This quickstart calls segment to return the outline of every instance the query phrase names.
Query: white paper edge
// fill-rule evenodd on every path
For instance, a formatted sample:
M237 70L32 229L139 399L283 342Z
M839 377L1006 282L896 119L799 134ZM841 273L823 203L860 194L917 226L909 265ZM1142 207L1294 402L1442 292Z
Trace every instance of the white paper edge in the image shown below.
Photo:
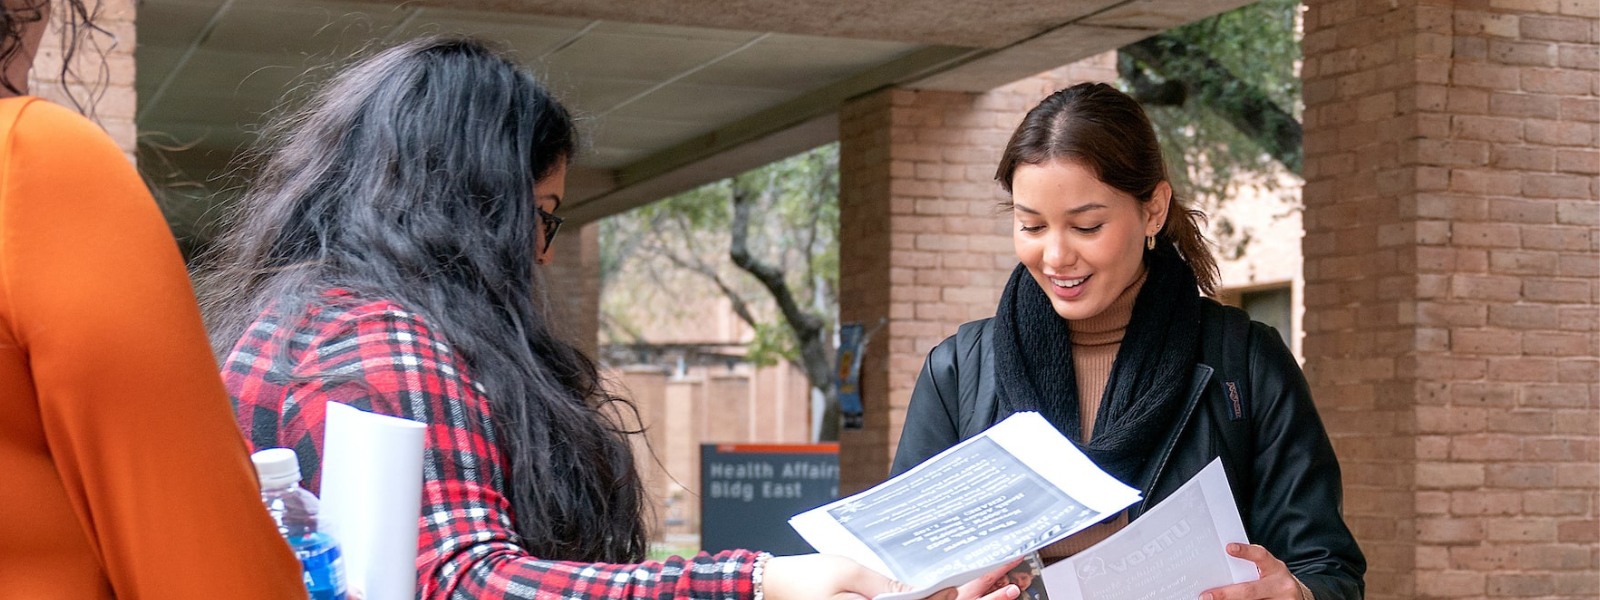
M857 537L846 530L824 510L834 504L831 504L793 516L788 523L819 553L843 555L852 559L871 570L893 579L892 569L863 542Z
M1231 543L1250 544L1220 458L1214 458L1198 475L1202 492L1210 509L1210 515L1219 538L1224 545L1223 551L1234 583L1242 583L1259 579L1259 572L1253 562L1226 554L1226 544ZM1219 507L1225 507L1232 510L1220 510Z
M1224 554L1233 582L1240 583L1258 580L1259 574L1253 562L1226 554L1226 543L1249 543L1220 458L1214 458L1209 464L1171 495L1175 496L1185 488L1198 485L1207 503L1212 521L1223 547L1218 550ZM1071 559L1058 562L1042 570L1041 577L1051 600L1084 600ZM1122 534L1126 528L1101 541L1108 541ZM1072 582L1051 585L1052 581L1060 582L1064 577ZM1148 512L1153 512L1161 508L1159 503Z
M1013 558L973 570L952 575L930 586L899 592L884 593L874 596L872 600L922 600L946 588L959 586L974 580L1010 562Z
M371 413L337 402L329 402L326 409L322 466L322 515L329 519L329 531L342 546L348 588L361 592L367 600L410 600L416 585L415 559L421 506L422 463L425 443L425 425L412 420ZM384 464L342 464L342 461L366 461L379 460ZM328 435L330 431L354 434L348 440ZM384 538L374 549L368 547L375 537ZM393 522L377 523L379 519Z

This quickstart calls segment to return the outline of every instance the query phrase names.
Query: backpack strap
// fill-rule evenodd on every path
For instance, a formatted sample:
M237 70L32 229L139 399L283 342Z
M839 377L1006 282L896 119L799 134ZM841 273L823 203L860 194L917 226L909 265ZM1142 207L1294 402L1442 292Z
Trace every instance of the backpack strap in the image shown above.
M1240 449L1253 457L1254 449L1254 427L1251 398L1250 353L1251 320L1246 312L1241 309L1222 305L1206 298L1203 302L1203 323L1202 362L1214 368L1212 380L1221 393L1221 413L1226 415L1225 427L1240 430L1232 439L1247 440L1249 447Z
M992 356L989 349L992 318L961 325L955 337L955 358L957 375L958 433L961 439L966 439L984 431L994 422L996 414L996 400L992 390Z

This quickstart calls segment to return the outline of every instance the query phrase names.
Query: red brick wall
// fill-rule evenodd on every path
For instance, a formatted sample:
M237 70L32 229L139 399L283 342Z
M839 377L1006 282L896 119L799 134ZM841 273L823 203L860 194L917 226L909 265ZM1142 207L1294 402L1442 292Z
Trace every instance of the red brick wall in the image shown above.
M598 223L591 223L579 228L562 229L555 241L551 264L542 267L550 303L554 310L558 331L567 336L590 357L597 359L599 339L599 266Z
M967 321L992 316L1004 283L1015 263L1008 216L995 211L1003 193L992 178L1005 143L1027 110L1055 90L1080 81L1115 79L1114 54L1104 54L982 94L891 89L848 102L840 112L841 240L841 320L874 324L886 317L887 325L876 333L863 357L862 390L866 413L864 430L844 433L841 443L841 494L852 493L881 481L887 474L914 384L928 351Z
M1594 597L1600 593L1600 533L1596 497L1600 484L1600 425L1597 349L1600 208L1597 81L1600 4L1588 1L1368 2L1311 0L1305 18L1306 371L1345 468L1346 514L1370 560L1369 597Z

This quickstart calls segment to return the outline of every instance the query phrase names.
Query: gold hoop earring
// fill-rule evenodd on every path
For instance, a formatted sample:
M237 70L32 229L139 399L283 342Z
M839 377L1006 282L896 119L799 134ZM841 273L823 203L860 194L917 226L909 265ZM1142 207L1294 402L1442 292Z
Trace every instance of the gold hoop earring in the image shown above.
M1147 236L1145 245L1147 250L1153 250L1155 246L1155 236Z

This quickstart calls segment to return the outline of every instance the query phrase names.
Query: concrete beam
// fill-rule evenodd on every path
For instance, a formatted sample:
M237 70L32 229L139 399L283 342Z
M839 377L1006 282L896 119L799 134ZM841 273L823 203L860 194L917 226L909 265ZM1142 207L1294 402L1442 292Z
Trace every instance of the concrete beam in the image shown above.
M691 2L668 0L407 0L403 5L532 14L613 21L675 25L846 38L882 40L971 47L1002 48L1045 31L1059 24L1120 4L1115 0L896 0L706 0ZM359 0L376 4L401 5L394 0Z
M919 51L822 88L684 142L614 171L611 188L587 196L569 191L569 206L562 208L562 216L579 224L624 211L694 187L727 177L838 139L836 110L845 100L922 77L968 58L979 51L971 48L933 47Z
M965 63L908 84L908 88L981 93L1110 50L1135 42L1175 27L1248 4L1254 0L1126 0L1106 7L1005 47L977 54Z

